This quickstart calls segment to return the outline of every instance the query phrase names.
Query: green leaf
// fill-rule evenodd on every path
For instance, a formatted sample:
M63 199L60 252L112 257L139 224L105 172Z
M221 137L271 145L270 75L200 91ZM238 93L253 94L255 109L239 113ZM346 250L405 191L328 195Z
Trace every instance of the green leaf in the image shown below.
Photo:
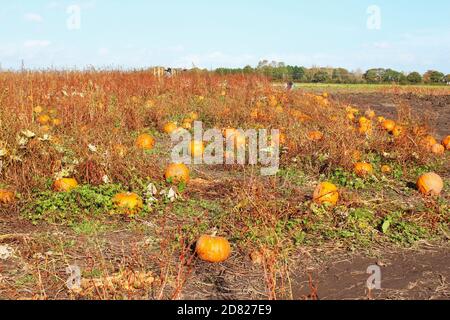
M386 220L385 220L382 226L382 231L385 235L389 229L391 225L391 221L388 219Z

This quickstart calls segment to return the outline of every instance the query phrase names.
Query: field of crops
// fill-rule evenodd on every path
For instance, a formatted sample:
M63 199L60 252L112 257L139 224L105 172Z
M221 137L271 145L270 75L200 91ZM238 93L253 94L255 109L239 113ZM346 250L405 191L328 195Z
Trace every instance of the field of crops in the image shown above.
M383 259L383 253L417 249L425 244L448 256L450 205L450 128L435 120L444 115L449 105L424 112L405 98L433 97L446 99L450 94L450 87L409 87L331 88L300 86L290 92L258 76L221 76L205 73L188 73L169 78L158 78L145 72L32 72L14 73L2 72L0 81L0 299L209 299L317 299L323 296L314 271L318 265L346 254ZM207 129L217 129L236 145L244 148L251 143L236 129L281 130L269 142L266 153L275 153L280 142L279 171L273 176L261 175L262 164L173 164L171 156L174 145L170 135L182 129L190 132L199 121ZM397 96L395 106L388 112L371 100L350 104L345 94L361 92ZM202 157L210 142L197 139L190 145L189 154ZM448 297L450 290L445 280L440 285L439 297ZM353 293L355 298L371 297L364 288ZM225 160L235 157L235 150L224 154ZM333 288L333 280L325 285ZM364 274L368 265L359 270Z

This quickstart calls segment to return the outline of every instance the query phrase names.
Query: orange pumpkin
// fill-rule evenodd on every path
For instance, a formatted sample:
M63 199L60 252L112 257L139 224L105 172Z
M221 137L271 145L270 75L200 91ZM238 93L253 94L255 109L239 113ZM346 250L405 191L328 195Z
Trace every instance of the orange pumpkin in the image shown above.
M436 196L440 194L442 192L444 185L443 181L441 177L435 173L428 173L423 175L418 179L417 183L417 187L420 192L425 195L431 195Z
M392 135L395 137L399 137L403 134L404 130L402 126L396 125L392 131Z
M187 130L191 130L193 126L192 125L192 121L193 123L192 119L186 119L183 121L182 128Z
M441 155L445 153L445 147L442 145L440 144L436 144L432 146L431 151L433 154L437 155Z
M393 131L396 125L396 123L392 120L386 120L382 123L382 127L387 131L390 133Z
M422 144L426 149L431 150L433 146L437 144L438 143L436 139L433 136L429 135L422 140Z
M346 118L347 116L347 119L353 122L356 118L354 113L348 112Z
M61 126L62 122L62 120L57 118L53 119L52 120L52 125L56 127Z
M192 121L197 121L199 119L199 115L195 112L191 112L189 115L190 119L194 120Z
M148 134L142 134L137 138L136 143L136 147L143 150L151 150L153 149L155 145L155 141L153 137Z
M450 136L447 136L447 137L443 139L442 144L446 149L446 150L450 150Z
M163 127L163 131L167 134L171 134L177 130L178 128L177 123L173 122L167 122Z
M43 108L41 106L37 106L32 110L37 114L39 114L43 112Z
M220 263L226 261L230 257L231 253L231 246L229 242L226 238L206 235L202 235L198 240L196 246L196 252L199 258L204 261L212 263Z
M202 157L205 149L203 141L192 141L189 146L189 154L191 157L198 158Z
M318 131L312 131L308 133L308 136L309 140L314 141L318 141L322 140L324 136L322 132Z
M125 214L130 215L134 215L138 213L142 210L143 206L143 201L141 197L134 193L120 193L116 195L115 195L112 200L113 204L118 208Z
M381 168L381 172L384 174L388 174L392 173L392 169L391 167L387 165L383 165Z
M360 162L355 164L354 172L360 177L365 177L369 175L373 174L373 167L371 164L362 162Z
M372 132L372 127L371 123L366 123L362 125L360 125L359 129L359 133L362 134L366 134L370 135Z
M53 185L53 189L58 192L69 192L78 187L78 183L75 179L71 178L63 178L55 181Z
M42 115L37 118L37 122L41 125L46 125L50 123L51 119L48 115Z
M15 200L15 196L14 192L8 190L2 189L0 189L0 204L7 205L13 204Z
M190 178L190 174L189 170L186 165L182 164L170 164L167 168L165 174L165 178L167 181L171 181L172 183L189 182Z
M320 184L319 184L315 190L314 193L313 198L314 202L321 205L323 204L336 205L338 202L339 198L339 194L338 189L334 184L328 182L324 182Z
M370 120L365 117L361 117L359 120L359 122L360 126L364 126L370 124L371 122L371 120Z

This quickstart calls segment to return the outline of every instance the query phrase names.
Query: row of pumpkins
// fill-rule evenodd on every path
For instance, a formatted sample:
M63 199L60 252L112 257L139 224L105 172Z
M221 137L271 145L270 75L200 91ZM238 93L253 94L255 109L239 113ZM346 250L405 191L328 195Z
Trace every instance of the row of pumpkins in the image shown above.
M200 259L208 262L215 263L226 261L231 256L231 246L228 239L214 235L203 235L197 240L196 252ZM139 212L143 207L143 199L135 193L126 192L115 195L112 200L114 205L128 215L133 215ZM337 205L340 196L338 187L330 182L321 182L314 191L313 199L316 204L333 206ZM417 188L422 194L438 196L442 191L444 184L442 178L435 173L428 173L418 177ZM189 183L190 173L186 165L173 163L168 166L165 172L165 179L173 183ZM450 136L446 137L440 145L433 137L429 136L424 139L426 144L433 153L440 154L450 149ZM69 192L78 187L78 182L73 178L63 178L55 181L52 188L58 192ZM403 128L391 120L378 117L378 121L383 129L396 137L402 134ZM152 150L155 145L155 140L150 134L142 134L135 140L136 147L143 150ZM372 119L376 118L374 111L368 111L365 117L359 118L359 133L370 133L372 129ZM363 162L357 162L354 167L355 174L363 178L373 175L374 171L372 164ZM8 205L15 202L15 194L11 191L0 188L0 204ZM191 156L203 155L204 150L203 142L193 141L190 147ZM189 117L183 120L182 128L191 130L193 121L198 120L198 114L192 112ZM168 122L162 128L165 133L170 134L179 128L176 122ZM238 145L245 142L245 137L240 137L235 129L226 129L225 135L234 135ZM46 126L50 121L56 127L59 123L44 115L37 119L42 126ZM310 140L317 141L323 139L323 134L319 131L310 131L308 136ZM354 122L358 109L349 109L347 117ZM391 172L391 168L385 165L381 167L381 171L386 174ZM284 135L280 136L281 144L285 141Z

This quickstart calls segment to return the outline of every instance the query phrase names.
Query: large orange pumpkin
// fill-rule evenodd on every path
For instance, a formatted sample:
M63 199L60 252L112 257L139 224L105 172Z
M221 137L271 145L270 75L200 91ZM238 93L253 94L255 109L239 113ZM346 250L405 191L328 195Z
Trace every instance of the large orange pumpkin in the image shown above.
M143 201L141 197L134 193L120 193L116 195L115 195L112 200L113 204L118 208L125 214L130 215L134 215L138 213L142 210L143 206Z
M71 178L63 178L55 181L53 185L53 189L58 192L69 192L78 187L78 183L75 179Z
M142 134L137 138L136 142L136 146L140 149L145 150L151 150L153 149L155 145L155 141L153 137L148 134Z
M336 205L339 199L339 195L338 188L333 184L328 182L324 182L320 184L319 184L315 190L314 192L313 199L317 204L323 204Z
M226 238L206 235L202 235L198 240L196 246L196 252L199 258L204 261L212 263L220 263L226 261L230 257L231 253L231 247L229 242Z
M447 137L443 139L442 144L446 149L446 150L450 150L450 136L447 136Z
M428 173L423 175L418 179L417 183L417 187L420 192L425 195L438 195L442 192L444 185L443 181L441 177L435 173Z
M165 173L165 177L167 181L171 181L172 183L189 182L190 178L190 174L189 170L186 165L182 164L170 164L167 168Z
M393 131L396 125L396 123L392 120L385 120L384 122L383 120L382 126L384 129L390 133Z
M362 162L358 162L360 163L356 163L355 166L354 170L356 174L360 177L365 177L370 175L373 174L373 167L371 164Z
M13 204L15 200L15 196L14 192L8 190L2 189L0 189L0 204L7 205Z

